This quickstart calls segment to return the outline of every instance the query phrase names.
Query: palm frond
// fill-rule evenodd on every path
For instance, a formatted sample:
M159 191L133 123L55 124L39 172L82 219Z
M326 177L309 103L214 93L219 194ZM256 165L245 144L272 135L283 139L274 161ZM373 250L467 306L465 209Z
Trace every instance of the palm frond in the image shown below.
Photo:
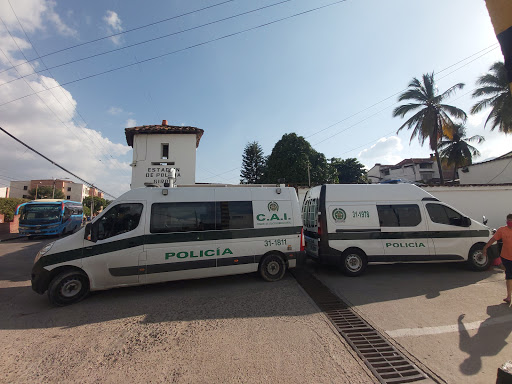
M393 117L395 117L399 116L403 118L406 114L420 107L423 107L423 104L418 104L408 103L410 104L401 105L397 107L393 110Z
M483 136L479 135L475 135L471 137L464 140L471 142L475 141L479 144L485 141L485 138Z
M407 126L409 128L418 123L419 120L420 122L422 118L424 113L425 113L425 109L423 109L419 111L405 122L397 131L397 134L404 128Z
M441 101L447 98L460 89L463 89L465 85L464 83L458 83L451 87L440 95L440 100L438 101Z
M489 86L484 86L476 89L472 94L472 97L478 97L483 96L500 94L500 93L504 92L503 88L501 87L495 86L491 86L487 85Z
M501 95L496 96L485 99L480 100L471 107L470 112L472 114L476 114L480 112L482 110L496 103L496 99L497 101Z
M467 114L461 109L450 105L442 104L438 107L444 112L446 112L452 116L465 122L467 118Z

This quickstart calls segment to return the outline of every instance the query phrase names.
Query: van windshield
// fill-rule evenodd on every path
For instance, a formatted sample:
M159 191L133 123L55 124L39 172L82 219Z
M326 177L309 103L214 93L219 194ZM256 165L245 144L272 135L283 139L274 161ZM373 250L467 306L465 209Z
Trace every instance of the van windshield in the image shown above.
M28 205L24 206L21 212L20 219L20 224L38 224L47 223L60 222L62 210L61 205L49 204L40 204L36 205Z

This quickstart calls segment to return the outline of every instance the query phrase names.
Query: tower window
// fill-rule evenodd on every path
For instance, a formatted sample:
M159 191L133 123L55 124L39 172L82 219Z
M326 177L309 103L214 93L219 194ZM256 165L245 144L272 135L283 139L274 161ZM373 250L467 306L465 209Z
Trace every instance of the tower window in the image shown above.
M169 144L167 143L163 144L161 144L161 149L162 147L161 154L162 152L161 158L164 159L168 159L169 155Z

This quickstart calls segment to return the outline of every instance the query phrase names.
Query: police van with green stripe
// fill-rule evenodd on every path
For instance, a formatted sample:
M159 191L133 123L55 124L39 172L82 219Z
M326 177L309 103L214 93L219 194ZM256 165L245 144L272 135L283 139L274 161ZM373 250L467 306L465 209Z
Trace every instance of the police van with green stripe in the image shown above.
M324 185L312 188L306 194L302 209L306 247L306 252L309 257L321 262L338 266L348 276L357 276L364 272L368 263L425 262L466 262L473 270L486 270L491 262L482 252L483 247L493 234L488 227L468 217L442 202L424 190L412 184L377 184L375 185Z
M41 294L47 291L50 301L57 305L71 304L84 298L89 291L160 282L247 273L258 271L266 281L278 281L284 276L286 269L295 267L297 258L303 251L302 224L297 196L294 189L282 186L272 187L214 187L143 188L131 190L116 200L91 223L75 234L48 244L37 254L32 272L32 289Z

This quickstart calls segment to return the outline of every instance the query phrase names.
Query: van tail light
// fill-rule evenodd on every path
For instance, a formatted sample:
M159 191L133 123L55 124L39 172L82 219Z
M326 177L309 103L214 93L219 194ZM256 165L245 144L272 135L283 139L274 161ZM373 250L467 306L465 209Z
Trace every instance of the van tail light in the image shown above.
M322 227L320 221L318 223L318 229L317 231L319 238L322 234Z
M305 249L305 245L304 232L304 228L302 228L301 231L300 249L300 250L302 253Z

